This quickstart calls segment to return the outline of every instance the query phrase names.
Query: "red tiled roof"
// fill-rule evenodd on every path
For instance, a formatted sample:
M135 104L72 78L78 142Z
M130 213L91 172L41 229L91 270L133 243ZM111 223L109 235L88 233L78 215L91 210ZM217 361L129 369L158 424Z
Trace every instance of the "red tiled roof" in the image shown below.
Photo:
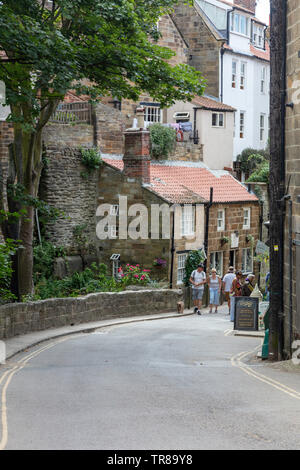
M201 96L197 96L193 98L192 103L204 109L213 110L234 112L235 110L236 109L226 104L207 97Z
M251 202L258 202L257 198L254 194L250 194L243 185L227 172L213 172L206 168L198 166L190 166L172 162L164 164L151 162L150 171L150 183L149 190L166 200L172 203L180 203L205 202L209 201L210 195L210 188L213 187L213 202L218 203ZM119 170L123 170L123 161L107 158L103 161Z
M222 4L223 3L226 4L235 8L239 10L243 11L247 13L251 13L253 15L254 12L253 11L246 8L242 6L235 3L231 2L227 0L220 0Z
M258 58L268 61L270 61L270 47L268 42L266 40L266 48L265 50L256 48L252 45L250 45L250 50L252 54Z

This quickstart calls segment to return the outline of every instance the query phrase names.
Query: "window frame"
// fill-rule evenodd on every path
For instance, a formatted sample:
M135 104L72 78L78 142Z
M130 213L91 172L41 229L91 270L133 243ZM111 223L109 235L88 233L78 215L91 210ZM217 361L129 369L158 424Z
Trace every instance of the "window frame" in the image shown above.
M266 68L264 65L261 69L260 89L260 91L261 94L266 94Z
M232 60L232 88L236 89L237 77L237 70L238 62L236 60Z
M217 231L220 232L225 230L225 209L218 209L217 212ZM219 227L219 221L221 221L221 225ZM219 214L222 214L221 218L220 216L219 218Z
M254 263L253 256L253 248L252 248L247 247L242 249L242 272L245 273L252 273L253 271L253 261ZM248 261L250 257L251 263L251 265L248 265ZM248 254L250 254L250 255L248 259Z
M244 111L240 111L240 121L239 125L240 127L240 131L239 136L240 134L240 139L244 139L245 137L245 120L246 112ZM242 118L243 116L243 120Z
M246 75L247 63L245 62L241 62L240 73L240 90L245 90L246 86Z
M212 112L212 127L215 128L225 128L225 113L223 112ZM213 122L214 116L217 116L216 123L218 124L214 125ZM220 125L220 116L223 116L222 123L222 125Z
M251 208L249 207L244 207L243 210L243 229L246 230L251 228ZM245 211L248 211L248 215L246 218L245 215ZM245 224L245 220L248 220L247 224Z
M195 206L191 205L185 205L182 207L181 214L181 235L182 237L186 237L195 236L195 217L196 215Z
M161 123L162 123L163 115L162 109L159 103L143 103L143 106L145 110L144 117L144 122L146 126L148 126L152 124Z
M265 138L265 127L266 115L263 113L261 113L260 116L260 142L263 142ZM263 126L262 123L262 118L263 120Z
M209 261L210 265L210 272L212 268L217 270L217 274L222 278L223 276L224 258L224 252L222 251L215 251L210 253L210 257ZM220 260L219 267L220 265L220 269L218 272L218 265L216 262L216 255L220 255Z
M189 252L184 252L186 253L178 253L177 256L177 284L183 284L183 282L185 274L185 264L188 257Z

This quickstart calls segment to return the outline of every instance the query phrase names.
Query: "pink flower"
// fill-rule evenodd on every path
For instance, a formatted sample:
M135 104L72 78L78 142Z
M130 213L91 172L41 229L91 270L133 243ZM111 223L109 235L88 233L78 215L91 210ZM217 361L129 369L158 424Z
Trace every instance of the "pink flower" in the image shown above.
M136 274L133 276L136 278L140 277Z
M141 280L144 280L145 279L145 275L142 275L141 278Z

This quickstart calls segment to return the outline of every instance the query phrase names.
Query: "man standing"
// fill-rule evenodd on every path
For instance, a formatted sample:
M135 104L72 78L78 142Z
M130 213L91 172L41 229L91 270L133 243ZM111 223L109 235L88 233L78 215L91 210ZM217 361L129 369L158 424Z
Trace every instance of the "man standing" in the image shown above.
M194 312L201 316L202 299L204 291L204 287L206 282L206 275L204 271L204 267L203 264L199 264L196 270L193 271L190 278L190 282L192 285L192 295L194 306Z
M223 278L223 289L225 293L225 300L227 301L228 305L229 313L227 314L230 314L230 293L232 285L233 280L235 277L234 271L234 267L230 266L228 270L228 272Z

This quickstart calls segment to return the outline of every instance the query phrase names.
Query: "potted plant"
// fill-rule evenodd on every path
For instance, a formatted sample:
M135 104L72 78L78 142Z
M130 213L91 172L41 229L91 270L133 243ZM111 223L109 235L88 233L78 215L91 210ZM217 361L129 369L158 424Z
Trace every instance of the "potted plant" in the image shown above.
M223 245L229 242L229 237L225 236L224 235L221 239L221 245Z

